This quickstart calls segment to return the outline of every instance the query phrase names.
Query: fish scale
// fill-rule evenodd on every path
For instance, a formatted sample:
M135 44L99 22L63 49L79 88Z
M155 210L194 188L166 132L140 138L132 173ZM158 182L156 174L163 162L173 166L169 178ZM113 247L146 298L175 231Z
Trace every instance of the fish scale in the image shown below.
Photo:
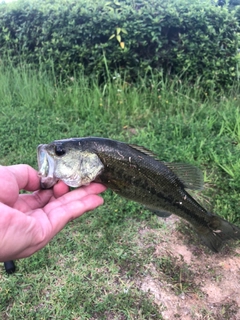
M193 217L192 225L197 221L203 223L204 217L200 217L195 214L196 209L202 211L207 214L207 211L202 208L183 188L181 181L166 167L156 160L146 161L150 157L144 155L140 156L131 154L129 150L134 165L127 171L127 175L123 176L123 168L128 166L126 159L121 159L121 172L116 170L117 165L114 156L114 152L112 158L108 157L104 157L101 153L97 153L103 163L111 163L101 174L98 178L103 184L112 189L120 195L143 204L155 211L155 213L161 208L169 213L174 213L181 217L189 220L192 215ZM116 182L115 177L119 177L117 181L123 186L125 181L125 189L119 188L115 189L112 181ZM134 164L141 159L140 163L138 166ZM159 185L161 185L161 191L159 191ZM139 172L139 165L141 166L141 170ZM175 192L173 195L174 187L176 188ZM180 204L184 202L184 206Z

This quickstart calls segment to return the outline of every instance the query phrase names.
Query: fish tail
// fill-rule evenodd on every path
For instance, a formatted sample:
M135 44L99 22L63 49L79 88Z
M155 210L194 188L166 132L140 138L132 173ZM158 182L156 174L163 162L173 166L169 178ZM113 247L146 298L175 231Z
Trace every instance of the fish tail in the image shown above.
M197 228L199 234L201 238L205 244L207 246L213 251L218 253L226 241L231 240L240 240L240 228L232 224L216 215L212 215L207 225L207 228L201 227Z

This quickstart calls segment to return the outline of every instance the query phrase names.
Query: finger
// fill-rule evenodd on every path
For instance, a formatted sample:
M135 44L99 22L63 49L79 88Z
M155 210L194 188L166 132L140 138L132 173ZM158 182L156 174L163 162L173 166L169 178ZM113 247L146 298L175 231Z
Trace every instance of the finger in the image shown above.
M88 194L88 192L93 193L100 193L106 190L106 187L98 183L94 183L94 182L87 186L83 186L75 190L81 190L81 193L86 191ZM53 188L54 195L57 199L58 198L63 195L69 191L69 188L63 181L59 181Z
M36 171L28 165L17 165L13 166L0 166L0 202L4 203L11 206L17 201L19 193L19 189L33 190L37 190L40 186L39 178Z
M54 185L53 189L54 197L56 198L60 198L58 197L62 196L69 191L69 187L62 181L59 181L56 185Z
M28 165L22 164L18 165L15 165L6 167L14 176L19 188L19 190L23 189L29 191L34 191L40 189L40 179L37 171Z
M51 189L47 190L38 190L31 194L21 194L18 199L14 205L14 208L22 212L27 213L27 212L35 209L44 207L50 200L53 195L53 191L54 190Z
M94 209L103 204L104 202L103 198L95 194L91 194L84 196L82 199L78 200L71 201L70 203L62 204L62 205L51 210L48 214L48 218L51 223L52 227L54 231L54 235L60 231L68 222L79 217L86 212Z
M54 207L64 205L76 200L80 200L84 197L90 194L98 194L106 190L106 187L98 183L92 183L87 186L83 186L79 188L67 193L60 197L56 200L49 202L45 207L45 212L50 212Z

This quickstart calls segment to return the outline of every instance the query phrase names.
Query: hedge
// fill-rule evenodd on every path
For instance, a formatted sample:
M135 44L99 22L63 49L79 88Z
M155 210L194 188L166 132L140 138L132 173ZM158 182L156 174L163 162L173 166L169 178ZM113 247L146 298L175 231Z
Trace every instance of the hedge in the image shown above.
M185 76L192 80L200 76L206 83L224 86L232 83L237 76L236 72L238 40L237 36L239 28L235 15L230 12L226 6L220 7L216 5L212 5L212 1L184 0L163 1L155 0L75 0L20 0L15 3L0 5L0 54L2 58L6 57L15 63L23 61L29 65L51 67L53 60L56 73L70 75L75 72L84 71L86 75L106 76L106 69L110 74L116 70L133 79L139 75L144 75L148 72L158 73L174 76Z

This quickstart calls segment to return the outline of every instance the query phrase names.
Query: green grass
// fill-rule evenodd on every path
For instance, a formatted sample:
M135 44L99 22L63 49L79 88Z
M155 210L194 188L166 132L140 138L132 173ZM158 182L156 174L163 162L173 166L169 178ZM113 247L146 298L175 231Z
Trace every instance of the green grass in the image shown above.
M54 75L31 71L24 67L17 69L10 68L0 69L0 134L1 138L0 165L7 165L21 163L28 163L37 169L36 152L37 145L57 139L92 135L107 137L146 146L157 154L163 161L177 161L191 163L201 167L204 172L206 187L202 197L208 200L206 205L213 211L240 226L239 196L240 190L240 163L239 159L240 131L240 117L239 113L240 97L238 87L226 93L203 92L200 83L192 85L178 81L164 81L154 78L150 80L141 79L135 84L126 83L119 78L100 87L95 80L78 77L62 81L56 81ZM144 276L151 274L149 264L154 265L168 280L173 282L177 292L192 290L193 284L193 276L187 266L166 256L159 261L154 254L155 246L159 240L152 233L142 237L140 230L146 228L164 231L165 225L154 216L139 205L125 200L108 191L105 195L105 205L93 212L88 213L76 221L72 222L45 248L31 257L17 262L17 272L11 276L7 276L2 269L0 273L0 314L2 319L161 319L161 308L155 304L150 294L139 290L138 284Z

